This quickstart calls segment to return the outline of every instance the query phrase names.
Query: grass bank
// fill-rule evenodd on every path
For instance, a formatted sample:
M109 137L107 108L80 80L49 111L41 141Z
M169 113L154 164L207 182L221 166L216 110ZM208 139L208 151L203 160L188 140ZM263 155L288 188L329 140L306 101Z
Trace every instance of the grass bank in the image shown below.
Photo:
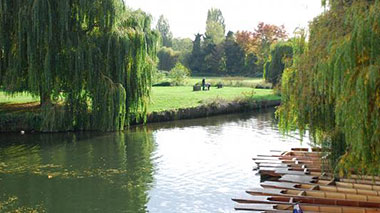
M280 96L274 95L272 89L255 89L247 87L226 87L219 89L212 87L210 91L201 91L193 92L192 86L180 86L176 87L152 87L151 103L148 107L148 122L156 122L205 117L213 115L240 112L265 107L278 105L280 101ZM39 98L26 94L16 94L12 96L8 96L4 93L0 91L0 132L27 130L25 131L38 130L42 122L39 110Z

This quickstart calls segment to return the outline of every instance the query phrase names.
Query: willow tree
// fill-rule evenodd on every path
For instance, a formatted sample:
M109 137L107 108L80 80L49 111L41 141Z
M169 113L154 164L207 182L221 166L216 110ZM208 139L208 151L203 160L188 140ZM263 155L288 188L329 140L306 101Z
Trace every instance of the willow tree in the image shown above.
M380 0L358 0L354 1L338 0L332 0L328 2L328 10L313 21L310 27L310 38L307 46L304 37L299 37L295 43L293 67L286 70L282 81L283 103L278 112L281 122L281 127L288 130L297 127L303 132L307 128L309 128L315 141L332 150L333 162L337 164L337 169L341 174L355 172L361 174L380 175Z
M146 105L150 89L150 76L155 57L157 34L151 31L151 18L140 11L129 11L121 0L73 0L69 1L53 0L0 0L0 55L1 85L2 89L10 93L27 91L41 98L42 112L42 130L73 130L90 129L113 130L122 129L132 116L142 117L146 112Z
M281 80L282 74L287 64L288 67L290 62L291 64L293 51L292 46L290 42L285 42L281 41L272 45L269 58L266 63L264 67L264 76L265 80L273 84L274 86L278 84Z

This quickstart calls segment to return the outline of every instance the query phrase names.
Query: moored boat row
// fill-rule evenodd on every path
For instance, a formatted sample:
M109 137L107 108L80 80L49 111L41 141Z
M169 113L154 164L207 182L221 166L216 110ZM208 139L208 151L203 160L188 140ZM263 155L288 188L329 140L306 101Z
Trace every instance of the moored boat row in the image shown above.
M235 210L270 212L293 212L294 207L300 208L304 212L340 212L355 213L380 212L380 177L371 177L367 176L353 175L348 178L336 178L332 176L328 164L324 161L329 154L316 147L310 150L305 148L295 148L290 151L283 152L279 151L272 155L259 155L253 159L256 165L255 170L264 178L270 177L270 181L265 181L260 184L262 188L256 188L247 190L247 197L241 198L233 198L232 200L236 202Z

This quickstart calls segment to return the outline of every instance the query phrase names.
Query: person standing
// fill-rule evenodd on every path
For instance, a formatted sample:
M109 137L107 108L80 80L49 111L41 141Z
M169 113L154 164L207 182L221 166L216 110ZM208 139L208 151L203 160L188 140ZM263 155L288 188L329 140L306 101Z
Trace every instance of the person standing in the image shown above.
M205 78L203 78L202 81L202 89L204 92L205 88Z

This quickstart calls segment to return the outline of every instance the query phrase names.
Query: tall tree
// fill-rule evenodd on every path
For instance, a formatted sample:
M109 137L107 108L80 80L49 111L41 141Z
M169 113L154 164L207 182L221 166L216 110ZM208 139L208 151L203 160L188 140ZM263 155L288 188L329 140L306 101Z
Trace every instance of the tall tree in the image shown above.
M225 37L225 22L224 18L220 9L212 8L208 11L206 23L206 27L205 40L213 43L218 45L219 44L223 42Z
M168 20L162 15L161 14L157 23L156 29L160 32L161 38L162 46L167 47L172 47L173 37L172 33L170 30L170 26Z
M282 105L278 112L281 128L290 130L298 127L302 133L308 128L316 142L332 151L331 159L333 164L338 164L337 171L341 174L355 172L361 174L380 175L380 169L380 62L380 0L371 1L365 0L349 1L331 0L327 11L315 19L310 26L310 37L307 45L305 35L298 38L294 49L294 55L293 66L285 71L282 82Z
M202 47L202 34L199 34L199 33L195 35L195 40L193 41L193 45L192 52L190 58L190 69L191 69L193 73L201 73L204 69L203 70L204 62L204 55Z
M110 130L116 130L123 129L125 124L135 113L137 117L146 115L146 105L150 89L150 74L155 62L157 33L151 31L151 18L141 11L134 12L126 10L122 0L74 0L70 1L52 0L18 1L12 0L0 0L0 43L1 85L8 93L26 91L41 97L42 109L42 130L46 131L91 129ZM56 103L51 103L51 100L60 100Z
M240 45L236 42L234 34L231 30L227 34L224 45L224 50L226 57L226 69L227 73L233 75L241 74L245 71L244 70L245 52L244 51Z
M260 22L254 32L252 34L252 40L253 44L252 44L257 50L257 54L261 60L266 61L268 58L270 53L270 49L271 45L279 41L283 40L287 38L287 34L285 29L283 25L279 26L267 24Z

